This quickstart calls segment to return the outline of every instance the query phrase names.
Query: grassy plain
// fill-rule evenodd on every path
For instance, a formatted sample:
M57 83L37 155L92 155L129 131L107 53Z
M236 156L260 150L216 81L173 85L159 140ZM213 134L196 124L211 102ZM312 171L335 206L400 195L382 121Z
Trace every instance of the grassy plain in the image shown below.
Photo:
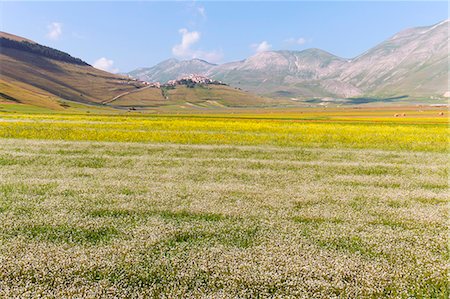
M337 111L333 112L306 111L264 114L244 113L237 115L190 115L116 116L0 114L0 297L186 297L229 298L281 297L318 298L342 297L357 298L448 298L448 120L433 109L417 116L392 117L392 111Z

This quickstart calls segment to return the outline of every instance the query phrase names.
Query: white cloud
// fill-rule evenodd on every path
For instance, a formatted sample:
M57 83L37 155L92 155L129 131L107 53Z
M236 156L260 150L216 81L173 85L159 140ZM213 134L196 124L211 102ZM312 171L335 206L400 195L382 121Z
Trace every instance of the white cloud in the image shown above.
M252 44L251 46L257 53L271 50L273 46L266 41L262 41L261 43L257 44Z
M106 58L105 57L101 57L103 58L100 58L94 62L93 67L94 67L101 70L113 73L118 73L119 70L112 65L114 65L114 61Z
M46 37L52 40L58 40L62 34L62 30L63 24L58 22L53 22L47 26L48 31Z
M197 31L189 31L185 28L183 28L178 31L182 36L180 44L173 46L172 50L172 54L177 57L184 59L190 59L197 58L206 60L210 62L217 62L221 60L223 56L222 51L204 51L192 48L192 46L198 42L201 37L201 33Z
M186 28L179 29L179 33L182 34L182 38L181 43L176 45L172 48L172 52L175 56L182 57L187 57L192 56L192 53L191 46L196 43L200 40L200 33L196 31L189 32Z
M302 38L298 38L297 40L297 44L299 45L302 45L306 43L306 39L301 37Z
M293 37L286 39L285 42L289 44L304 45L307 41L306 39L302 37L298 38L291 38Z
M198 13L204 18L206 18L206 11L204 7L202 6L201 6L197 8Z

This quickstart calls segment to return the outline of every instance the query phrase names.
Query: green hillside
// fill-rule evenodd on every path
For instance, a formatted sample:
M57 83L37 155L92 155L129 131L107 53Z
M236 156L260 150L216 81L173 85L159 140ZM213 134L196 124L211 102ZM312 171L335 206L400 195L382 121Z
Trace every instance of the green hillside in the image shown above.
M140 109L150 108L175 109L215 109L238 108L267 107L277 107L281 106L292 105L291 101L276 100L256 95L234 88L224 85L198 85L193 88L190 88L184 85L178 85L172 88L163 87L162 89L154 88L146 88L126 95L110 103L111 106L118 107L124 107Z
M68 101L91 105L100 103L128 91L135 90L143 85L126 77L113 74L96 69L79 59L57 50L37 44L23 38L0 32L0 43L1 47L0 58L1 71L0 78L2 89L1 97L3 102L12 102L38 106L51 109L63 109L67 104L62 105L60 101Z

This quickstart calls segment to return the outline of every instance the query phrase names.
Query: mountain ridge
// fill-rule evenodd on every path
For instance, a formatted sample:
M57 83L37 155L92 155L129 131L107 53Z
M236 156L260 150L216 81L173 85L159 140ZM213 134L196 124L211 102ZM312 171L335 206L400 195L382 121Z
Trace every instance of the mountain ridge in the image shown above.
M158 64L150 68L143 68L141 72L134 70L130 75L143 80L158 81L169 80L192 73L209 76L213 79L220 80L234 86L264 95L278 97L281 93L285 97L353 97L366 95L377 96L389 96L408 95L421 97L426 96L442 96L448 91L446 75L448 56L448 19L432 25L410 28L400 31L384 41L351 59L340 57L321 49L313 48L297 51L281 50L260 52L242 60L216 65L204 61L200 68L193 60L171 60L169 65Z
M131 111L140 110L156 110L160 109L165 111L182 110L211 110L235 108L254 108L286 106L291 106L290 101L282 101L255 95L202 77L188 77L172 85L161 86L157 84L149 84L123 76L106 72L95 68L80 59L62 51L45 46L15 35L4 33L0 35L0 103L2 107L14 105L17 109L31 109L42 108L51 110L80 109L101 111L112 108ZM196 59L188 65L204 69L214 65L200 59ZM178 63L178 60L172 59L164 62L165 64Z
M0 36L0 63L1 67L0 78L0 86L2 91L0 95L0 102L12 102L57 110L62 110L68 105L66 101L75 102L90 105L98 105L102 102L119 94L141 87L138 82L131 80L127 77L109 73L95 68L82 60L62 51L42 45L28 39L1 31Z

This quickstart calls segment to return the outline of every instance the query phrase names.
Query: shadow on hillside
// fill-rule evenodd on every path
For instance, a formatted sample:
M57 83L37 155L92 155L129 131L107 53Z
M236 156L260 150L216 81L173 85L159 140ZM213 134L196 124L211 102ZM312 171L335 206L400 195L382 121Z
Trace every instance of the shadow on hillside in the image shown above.
M408 98L408 95L404 95L400 96L384 98L376 98L366 97L352 98L348 98L346 99L346 103L351 104L363 104L377 102L395 102L399 100Z
M51 61L51 59L43 57L22 51L7 48L3 48L1 53L10 57L17 61L25 62L27 64L34 67L43 69L49 71L58 73L62 73L66 72L60 67L56 64Z
M408 95L404 95L400 96L383 98L365 97L351 98L339 99L335 99L332 101L325 101L319 98L317 98L305 100L306 103L317 104L325 102L331 102L338 103L336 102L354 105L357 104L362 104L378 102L395 102L399 100L405 99L409 97Z

